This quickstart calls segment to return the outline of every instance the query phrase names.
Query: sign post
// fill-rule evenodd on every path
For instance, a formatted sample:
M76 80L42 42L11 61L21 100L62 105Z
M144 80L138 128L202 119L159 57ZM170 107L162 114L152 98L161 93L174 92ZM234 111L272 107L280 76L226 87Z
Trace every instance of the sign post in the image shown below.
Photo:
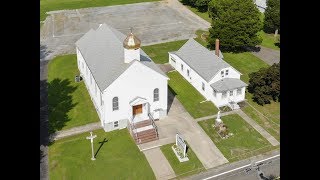
M90 139L91 142L92 156L91 160L96 160L94 156L93 142L93 139L97 137L97 135L93 135L91 131L90 133L90 136L86 137L86 139Z

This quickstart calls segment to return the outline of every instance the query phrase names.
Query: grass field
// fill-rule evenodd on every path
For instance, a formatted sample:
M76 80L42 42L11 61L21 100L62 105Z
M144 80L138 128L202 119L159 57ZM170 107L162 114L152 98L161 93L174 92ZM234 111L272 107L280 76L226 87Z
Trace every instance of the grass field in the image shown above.
M207 101L202 103L199 102L205 101L205 98L188 82L176 71L173 71L173 72L166 73L170 79L168 83L169 87L175 92L173 92L184 107L190 114L193 118L198 118L215 114L219 111L211 101Z
M258 34L262 39L263 40L261 44L261 46L262 46L276 50L280 50L280 47L275 44L279 42L278 41L274 36L274 34L268 34L263 31L259 31ZM278 36L280 36L279 34Z
M233 114L224 116L220 119L228 126L229 132L235 134L227 139L222 139L214 129L212 126L216 120L211 119L198 122L199 124L227 159L231 162L243 159L269 151L273 149L278 148L273 146L263 137L237 114Z
M183 40L179 41L176 41L164 43L154 45L146 46L142 47L143 51L145 51L152 60L157 64L161 64L168 63L169 56L168 52L172 51L176 51L180 49L185 42L187 42L187 40Z
M158 0L40 0L40 21L41 21L45 20L46 16L46 12L57 10L70 9L76 9L92 7L108 6L117 5L129 4L136 3L145 2L156 1L160 1Z
M125 179L138 180L143 179L147 180L155 178L154 174L143 153L138 148L131 137L127 129L126 129L109 132L104 132L104 130L97 130L92 133L98 136L94 140L94 149L96 160L94 161L91 160L91 150L90 141L85 138L91 134L86 133L70 137L57 141L49 147L49 176L51 180L62 179L93 179L97 180L108 179Z
M169 144L165 145L160 148L163 153L167 159L175 173L175 174L181 178L182 177L189 176L193 174L196 174L200 172L205 170L202 164L190 147L187 144L188 148L187 151L187 155L189 159L189 161L184 162L180 162L174 153L171 147L173 146L173 142L172 144Z
M75 75L78 75L79 73L77 66L76 55L66 55L57 57L50 61L48 65L48 96L49 116L49 120L50 126L56 130L60 130L69 129L69 128L83 125L94 122L98 122L99 120L97 113L94 107L90 97L85 86L84 82L76 83L74 80Z

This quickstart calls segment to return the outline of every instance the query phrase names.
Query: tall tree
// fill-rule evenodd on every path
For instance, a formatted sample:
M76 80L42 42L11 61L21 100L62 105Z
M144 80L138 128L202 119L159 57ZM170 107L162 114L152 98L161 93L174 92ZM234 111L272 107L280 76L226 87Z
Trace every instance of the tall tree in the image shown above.
M254 101L261 105L268 104L272 101L270 100L276 101L280 101L280 63L275 63L277 64L274 64L268 68L261 68L259 71L249 74L249 80L248 91L253 94L253 101Z
M195 6L197 6L198 10L200 10L202 12L207 12L209 2L211 1L209 0L196 0L195 2Z
M267 0L267 7L265 11L264 26L264 31L268 33L274 33L277 28L280 33L280 0Z
M208 40L209 48L214 49L216 37L220 40L220 45L222 49L229 51L235 51L241 49L246 46L255 46L261 43L262 39L256 33L262 28L262 24L259 18L260 13L255 5L252 0L212 0L208 6L209 15L213 18L212 26L209 30L210 34Z

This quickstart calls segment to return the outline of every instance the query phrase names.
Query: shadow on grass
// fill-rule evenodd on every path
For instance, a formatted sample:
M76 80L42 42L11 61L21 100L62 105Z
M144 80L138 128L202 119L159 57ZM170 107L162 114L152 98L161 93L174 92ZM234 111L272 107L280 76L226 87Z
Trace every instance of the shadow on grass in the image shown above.
M173 102L175 96L177 95L175 91L168 85L168 94L167 109L167 114L169 112Z
M98 143L100 144L100 145L97 151L94 156L96 158L97 155L101 148L104 144L104 143L108 142L108 141L105 137L104 140Z
M60 130L65 126L66 122L70 121L70 119L67 114L68 112L74 108L77 104L72 102L72 93L78 88L76 87L71 85L71 81L67 79L62 80L60 79L55 79L48 83L48 100L49 130L49 134L52 134Z
M280 43L278 42L276 43L274 43L274 45L280 48Z

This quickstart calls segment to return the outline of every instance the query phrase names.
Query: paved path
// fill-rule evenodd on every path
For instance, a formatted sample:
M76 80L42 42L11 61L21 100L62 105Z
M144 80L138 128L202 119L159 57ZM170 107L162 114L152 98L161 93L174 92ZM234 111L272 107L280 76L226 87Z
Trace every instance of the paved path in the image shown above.
M276 50L261 46L257 46L261 49L258 51L252 51L251 53L259 58L268 64L271 65L275 63L281 62L280 61L280 51L278 50Z
M265 138L274 146L276 146L280 144L278 141L265 130L253 120L249 117L240 109L234 111L239 115L248 123L256 130Z
M197 156L206 169L212 168L224 164L228 162L228 161L207 135L204 131L184 108L177 98L169 91L168 95L168 99L169 103L168 107L170 107L167 117L155 122L158 128L159 136L159 140L152 142L139 145L139 149L148 149L175 142L175 137L176 133L181 134L183 138L187 141L191 148Z
M163 154L159 147L158 148L154 148L149 150L143 151L151 167L152 168L157 180L165 180L170 179L176 177L176 176L172 168L166 158Z
M164 64L157 64L160 69L165 73L169 72L170 71L174 70L174 68L168 63Z
M199 121L210 119L218 117L217 116L217 114L213 115L212 115L199 118L198 118L194 120ZM233 111L227 111L229 112L224 112L219 115L224 116L231 114L235 114L237 112Z
M101 129L102 127L100 122L95 122L97 123L92 123L81 126L76 127L69 129L56 132L55 134L50 137L50 139L56 140L61 139L66 137L71 136L78 134L80 134L86 132L92 131L97 129Z

